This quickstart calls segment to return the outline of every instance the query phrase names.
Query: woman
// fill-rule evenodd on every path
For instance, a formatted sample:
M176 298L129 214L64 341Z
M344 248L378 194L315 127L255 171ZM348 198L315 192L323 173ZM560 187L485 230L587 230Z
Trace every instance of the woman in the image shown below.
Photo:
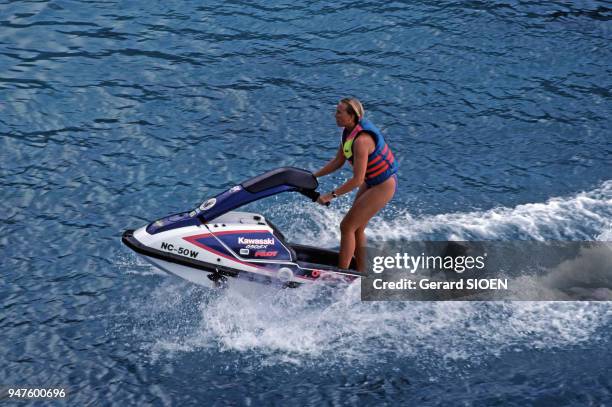
M348 160L353 168L353 177L331 192L320 196L318 202L323 205L338 197L359 187L353 205L340 224L341 240L339 263L340 268L348 269L353 255L357 258L357 271L366 272L366 243L365 228L369 220L391 200L397 188L397 166L392 153L379 130L371 122L364 118L364 110L362 104L356 98L345 98L338 103L335 115L337 125L343 128L342 141L335 157L322 168L313 174L317 177L327 175L337 170Z

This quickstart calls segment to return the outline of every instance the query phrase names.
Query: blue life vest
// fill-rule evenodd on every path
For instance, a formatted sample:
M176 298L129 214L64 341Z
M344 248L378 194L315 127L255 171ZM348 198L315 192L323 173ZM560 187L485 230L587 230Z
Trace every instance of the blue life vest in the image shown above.
M367 167L365 181L370 187L381 183L385 181L397 172L398 167L390 148L385 141L379 129L374 126L368 119L362 119L352 131L349 135L345 129L342 136L342 147L344 155L349 162L353 165L353 153L352 148L354 140L360 133L365 132L372 136L375 142L375 149L368 157Z

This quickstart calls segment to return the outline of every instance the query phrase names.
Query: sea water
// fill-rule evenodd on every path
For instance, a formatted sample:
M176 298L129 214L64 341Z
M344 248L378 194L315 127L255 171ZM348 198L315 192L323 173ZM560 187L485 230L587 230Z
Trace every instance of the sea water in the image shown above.
M121 232L169 214L193 208L204 199L271 168L287 165L316 170L334 156L340 139L333 116L337 100L348 95L362 99L368 117L382 129L399 163L399 189L393 201L368 225L369 240L612 240L611 61L610 4L596 1L286 2L137 2L55 1L6 2L0 6L0 329L0 386L66 387L65 405L365 405L607 405L612 398L611 349L612 307L607 303L553 303L361 302L358 284L343 290L285 290L258 295L204 289L155 270L120 243ZM292 242L337 248L339 222L350 206L351 197L341 197L328 209L308 202L298 194L286 194L247 206L273 220ZM337 187L352 173L347 168L321 180L323 191Z

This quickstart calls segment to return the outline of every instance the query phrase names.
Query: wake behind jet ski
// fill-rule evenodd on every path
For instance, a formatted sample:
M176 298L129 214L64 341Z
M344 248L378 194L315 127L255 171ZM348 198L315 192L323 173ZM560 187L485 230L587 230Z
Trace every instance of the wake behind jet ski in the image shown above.
M318 198L318 182L310 171L289 167L281 167L265 173L241 183L214 197L206 200L193 210L168 216L135 230L126 230L122 237L123 243L160 269L198 284L211 287L249 283L270 284L293 288L319 281L331 283L350 282L362 276L355 269L354 258L349 270L337 269L338 253L331 250L287 242L282 233L268 220L259 214L233 210L248 203L283 192L296 191L314 201Z

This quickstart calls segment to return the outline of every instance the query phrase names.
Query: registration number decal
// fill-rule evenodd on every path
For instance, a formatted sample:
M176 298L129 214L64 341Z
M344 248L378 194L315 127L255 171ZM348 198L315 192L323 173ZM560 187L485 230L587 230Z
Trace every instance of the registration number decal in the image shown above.
M161 242L161 249L167 251L179 254L180 255L188 257L195 258L197 257L199 253L195 250L190 249L181 247L179 246L174 246L173 244L165 242Z

